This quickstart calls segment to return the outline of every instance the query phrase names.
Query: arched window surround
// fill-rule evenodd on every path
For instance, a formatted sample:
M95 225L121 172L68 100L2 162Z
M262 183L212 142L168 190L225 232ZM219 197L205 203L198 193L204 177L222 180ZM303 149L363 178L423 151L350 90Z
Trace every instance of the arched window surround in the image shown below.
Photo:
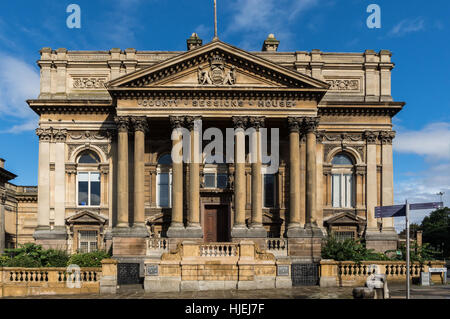
M343 151L335 153L330 161L331 163L331 204L333 208L355 208L356 203L356 191L355 168L355 159L350 153Z
M78 207L100 207L102 203L101 198L102 186L103 188L101 174L99 167L101 163L101 157L95 150L89 149L81 149L76 155L77 168L76 191L76 203ZM87 162L82 162L87 159Z

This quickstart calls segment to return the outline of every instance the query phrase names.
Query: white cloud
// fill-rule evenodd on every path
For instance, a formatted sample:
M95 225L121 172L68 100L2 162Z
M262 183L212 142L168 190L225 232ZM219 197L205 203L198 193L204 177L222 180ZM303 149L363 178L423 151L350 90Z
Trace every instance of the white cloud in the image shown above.
M275 36L284 43L292 37L292 33L289 28L289 24L301 14L317 5L319 0L237 0L229 2L233 12L231 22L225 32L225 34L230 33L244 32L243 37L244 38L240 46L246 49L254 48L262 42L269 33L275 33Z
M395 183L395 192L394 197L397 204L404 203L407 198L410 203L431 202L441 200L437 193L444 192L443 201L445 206L450 206L450 123L442 122L432 123L417 131L405 130L397 125L398 129L397 137L394 140L394 150L401 153L423 155L427 160L427 167L421 171L404 174L404 178ZM430 214L431 210L411 211L411 223L416 223L420 224L424 217ZM405 227L403 218L395 218L395 225L398 232Z
M450 160L450 123L442 122L436 122L428 125L422 129L417 131L403 130L399 131L394 141L394 151L402 153L412 153L425 156L430 160L441 160L443 159Z
M7 116L20 120L22 123L4 131L15 133L26 130L30 130L36 128L35 124L33 128L30 122L36 123L36 115L29 107L26 102L27 99L37 98L40 91L40 79L39 72L32 66L14 57L0 53L0 116Z
M410 33L421 31L425 29L425 22L423 18L419 17L418 18L410 19L405 19L401 21L397 24L388 32L388 36L395 37L400 37Z

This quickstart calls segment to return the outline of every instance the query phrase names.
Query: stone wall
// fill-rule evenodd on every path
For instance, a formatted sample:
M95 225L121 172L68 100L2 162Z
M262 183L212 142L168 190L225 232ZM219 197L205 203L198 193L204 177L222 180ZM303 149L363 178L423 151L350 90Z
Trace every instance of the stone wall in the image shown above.
M292 287L290 272L290 260L286 258L276 259L274 255L260 250L257 244L251 241L243 241L238 243L198 244L194 242L185 241L179 244L176 250L164 254L159 258L146 259L146 275L144 285L146 292L158 292L181 291L237 289L264 289Z

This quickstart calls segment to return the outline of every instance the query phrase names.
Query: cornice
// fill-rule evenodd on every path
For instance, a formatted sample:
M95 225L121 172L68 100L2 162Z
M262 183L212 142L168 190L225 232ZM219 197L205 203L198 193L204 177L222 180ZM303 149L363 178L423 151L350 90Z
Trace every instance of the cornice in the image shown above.
M46 114L108 114L114 111L114 106L112 100L74 100L60 99L56 100L50 99L40 99L36 100L26 100L32 110L39 115Z

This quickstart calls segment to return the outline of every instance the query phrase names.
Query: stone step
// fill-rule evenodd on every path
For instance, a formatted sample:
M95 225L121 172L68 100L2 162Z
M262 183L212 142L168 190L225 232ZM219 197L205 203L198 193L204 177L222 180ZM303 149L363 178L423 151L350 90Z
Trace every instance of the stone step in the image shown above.
M126 285L120 285L118 289L118 292L122 292L120 293L127 292L144 292L144 288L143 284L130 284Z

